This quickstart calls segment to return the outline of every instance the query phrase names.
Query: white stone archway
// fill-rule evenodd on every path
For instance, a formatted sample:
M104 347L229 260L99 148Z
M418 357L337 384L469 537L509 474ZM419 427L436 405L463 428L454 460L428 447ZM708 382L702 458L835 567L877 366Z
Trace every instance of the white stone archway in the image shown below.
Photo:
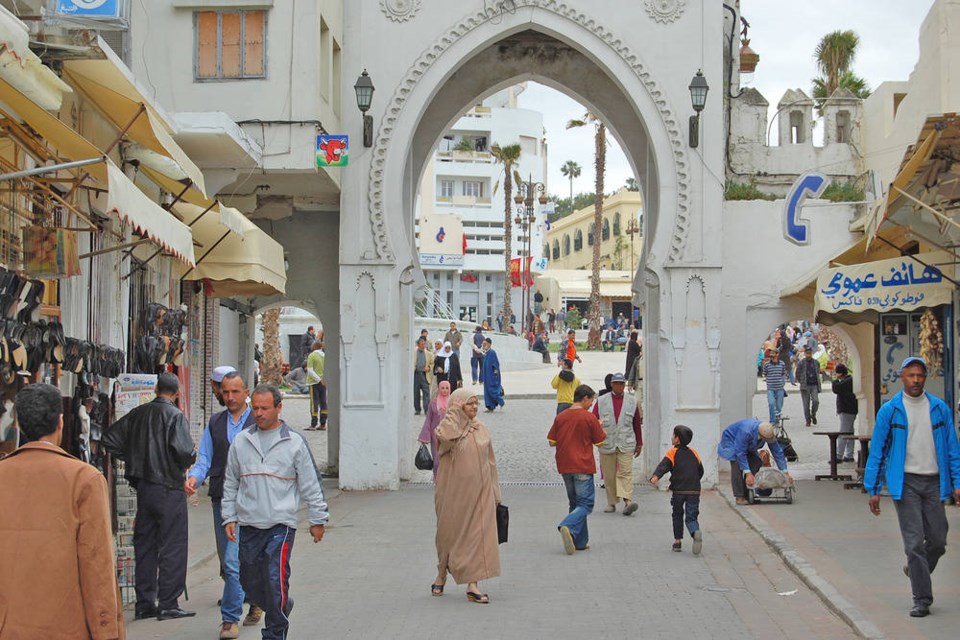
M401 407L406 407L412 293L419 274L413 236L413 203L420 174L440 134L476 99L519 80L534 79L564 91L602 115L630 159L645 195L647 227L637 289L647 308L645 335L649 403L646 416L649 458L658 457L675 423L681 421L704 433L699 446L706 450L717 442L719 406L719 249L704 241L714 224L702 216L705 201L719 202L722 184L703 182L705 164L715 176L722 174L720 111L705 121L701 149L691 154L686 143L687 83L698 67L719 74L720 59L706 61L682 43L686 35L714 42L720 52L721 7L680 8L668 20L639 6L599 16L589 14L592 3L518 0L512 12L486 8L441 23L442 14L455 12L446 4L433 3L436 15L417 17L419 30L403 32L416 42L389 40L396 25L378 24L369 2L345 6L345 25L365 21L364 41L381 38L391 46L375 46L356 57L377 78L378 68L401 71L375 114L376 138L370 151L351 152L351 165L343 175L340 270L341 314L341 486L348 488L394 488L409 469L413 441ZM524 51L524 39L541 44L540 50ZM635 18L630 28L618 33L626 17ZM715 480L715 465L708 461L708 477ZM718 25L705 35L701 23Z

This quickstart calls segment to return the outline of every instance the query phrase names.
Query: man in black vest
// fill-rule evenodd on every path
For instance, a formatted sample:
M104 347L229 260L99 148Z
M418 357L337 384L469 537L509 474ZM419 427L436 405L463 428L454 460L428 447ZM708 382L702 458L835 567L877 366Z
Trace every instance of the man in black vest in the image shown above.
M226 409L213 415L201 438L197 460L183 486L188 495L193 495L205 479L209 479L209 493L213 511L214 527L224 586L221 602L222 624L220 638L239 638L239 625L244 599L244 593L239 580L238 544L228 541L222 524L221 501L228 450L235 436L245 427L254 424L251 410L246 402L249 392L239 373L234 371L225 374L221 382L221 392ZM262 614L259 608L251 604L250 611L244 622L245 626L257 624Z

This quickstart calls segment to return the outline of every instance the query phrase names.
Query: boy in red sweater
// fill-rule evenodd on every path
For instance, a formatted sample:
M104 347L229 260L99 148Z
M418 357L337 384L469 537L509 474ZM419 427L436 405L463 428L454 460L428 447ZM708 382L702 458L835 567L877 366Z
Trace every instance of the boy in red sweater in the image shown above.
M693 555L699 555L702 548L702 533L698 521L701 486L701 481L704 471L701 459L695 450L689 447L693 434L689 426L677 425L674 429L672 439L673 448L668 450L650 478L650 482L655 485L664 474L671 473L670 488L673 494L671 499L674 540L672 548L674 552L682 552L683 523L685 518L687 527L693 539Z

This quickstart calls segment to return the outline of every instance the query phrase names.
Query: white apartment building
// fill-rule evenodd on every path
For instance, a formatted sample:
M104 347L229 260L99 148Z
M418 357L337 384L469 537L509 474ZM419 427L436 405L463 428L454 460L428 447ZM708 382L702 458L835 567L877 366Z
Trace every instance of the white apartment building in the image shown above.
M463 115L441 139L422 176L417 216L417 247L429 295L424 306L426 315L436 316L451 312L464 322L479 323L487 319L493 327L498 312L502 309L505 273L504 252L504 166L496 161L490 151L492 145L520 144L521 153L516 172L526 181L544 183L547 158L542 113L516 107L516 97L526 88L522 83L492 95ZM543 246L545 211L534 199L536 222L532 226L529 241L523 228L513 224L512 257L533 256L533 270L544 255ZM515 287L511 306L518 320L521 316L521 290ZM511 219L516 218L518 206L513 200L518 188L514 183L511 198Z

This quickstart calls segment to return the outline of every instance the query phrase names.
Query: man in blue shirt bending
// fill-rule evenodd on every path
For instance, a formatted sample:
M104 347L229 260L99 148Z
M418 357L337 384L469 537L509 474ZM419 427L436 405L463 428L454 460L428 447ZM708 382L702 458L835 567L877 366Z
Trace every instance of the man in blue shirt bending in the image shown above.
M187 477L183 487L188 495L193 495L206 478L210 480L208 494L211 499L217 547L224 584L221 605L222 624L220 638L239 638L239 625L245 594L240 584L239 573L238 544L228 540L222 524L221 502L228 451L236 435L244 428L254 423L251 410L246 401L249 393L246 385L238 372L234 371L225 375L221 383L221 392L226 409L213 415L201 438L197 460ZM250 611L244 622L245 626L257 624L262 614L258 606L251 604Z

